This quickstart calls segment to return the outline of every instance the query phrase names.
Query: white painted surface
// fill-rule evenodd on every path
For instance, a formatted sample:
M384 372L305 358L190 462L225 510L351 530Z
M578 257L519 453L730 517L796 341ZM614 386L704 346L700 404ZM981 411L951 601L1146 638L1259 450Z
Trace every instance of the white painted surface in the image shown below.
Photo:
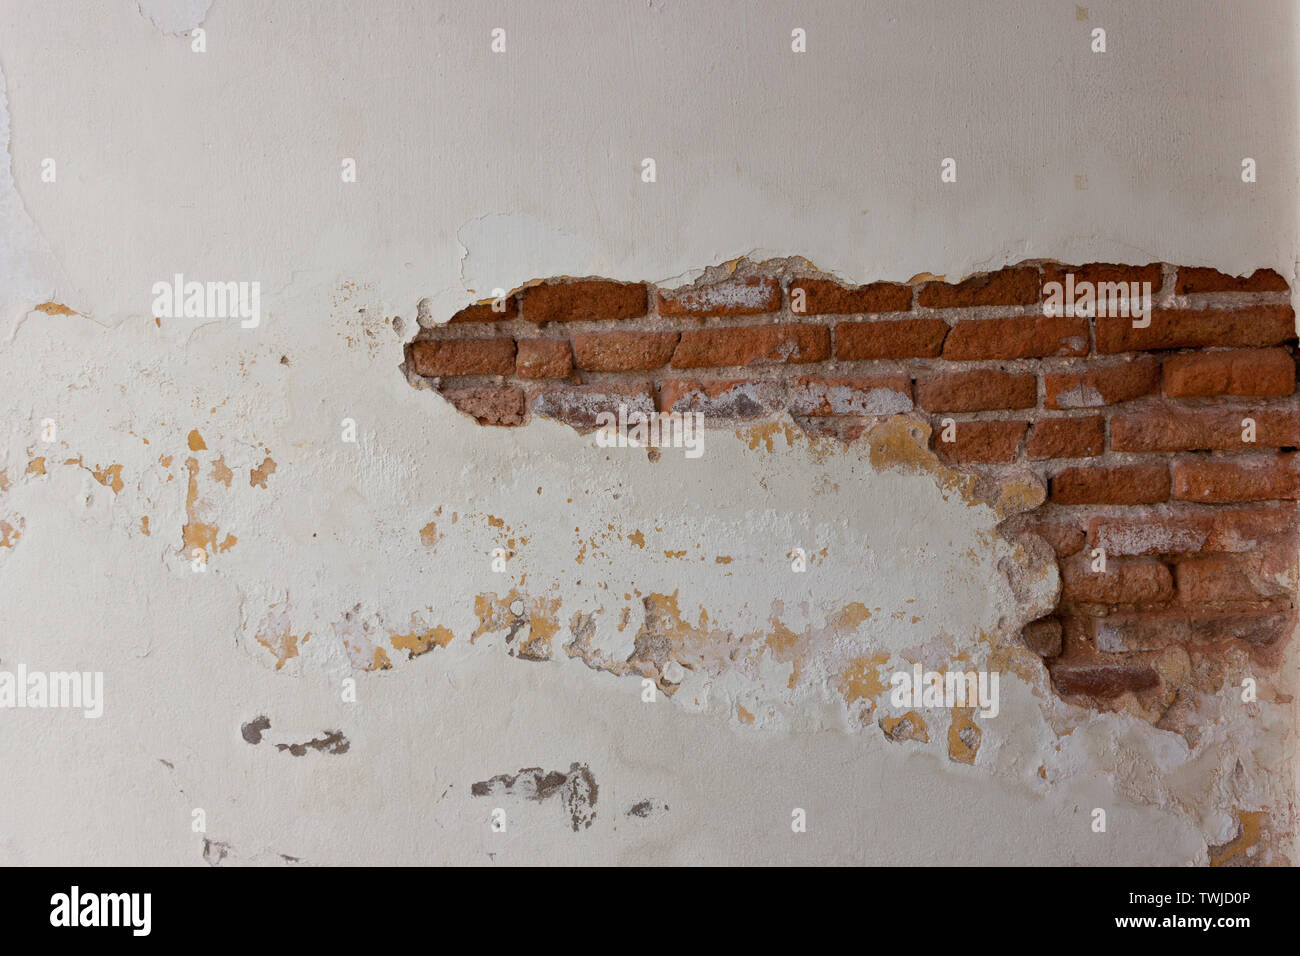
M1290 716L1271 707L1253 724L1225 719L1193 760L1181 740L1132 720L1063 710L1036 685L1008 676L973 767L948 761L940 724L928 746L888 743L874 725L850 732L836 693L782 693L789 667L769 658L643 705L638 680L593 671L561 652L572 613L602 611L601 642L618 649L624 594L677 593L682 616L735 631L815 630L853 600L881 610L844 640L941 660L1011 613L987 509L943 497L932 476L873 470L858 450L820 457L777 436L772 452L714 431L699 462L610 452L550 422L512 431L477 428L397 371L422 297L439 317L498 288L557 273L677 282L726 259L797 254L857 282L932 272L956 276L1028 257L1276 268L1293 281L1296 256L1295 8L1287 4L1093 6L1084 22L1071 4L802 4L797 13L740 3L379 4L373 7L214 2L203 16L207 53L125 0L110 5L0 3L12 181L0 176L6 490L0 515L21 517L22 539L0 553L0 665L104 670L108 703L98 722L61 712L6 711L0 742L0 862L203 862L189 814L200 806L230 862L598 861L1202 862L1232 806L1284 794ZM601 786L593 829L575 834L557 805L511 805L508 836L492 836L470 783L531 766L562 770L585 761ZM472 642L475 594L505 594L527 574L528 599L560 601L553 662L510 660L499 634ZM149 288L174 275L262 282L263 323L151 319ZM181 547L190 456L198 462L196 515L239 539L195 575ZM386 640L416 613L455 632L451 645L408 662ZM267 620L311 636L282 668L254 636ZM348 754L292 756L272 747L338 728L350 739ZM527 539L505 576L490 572L488 553L504 534ZM784 555L794 545L828 551L806 577L789 574ZM357 673L369 632L395 662L391 672ZM239 727L261 713L273 724L260 746L244 742ZM645 797L671 807L648 821L624 813ZM1109 834L1089 832L1093 806L1113 808ZM1111 53L1087 51L1093 25L1107 28ZM277 463L263 490L248 478L268 455ZM122 464L119 494L90 472ZM809 809L809 834L789 833L794 806ZM1256 186L1237 178L1244 155L1260 161ZM958 159L958 184L939 184L942 157ZM809 53L789 52L792 27L808 29ZM507 28L507 53L489 53L489 30ZM340 183L342 158L357 159L359 182ZM358 704L338 700L346 676L358 680ZM339 441L342 418L358 422L358 444ZM41 183L42 158L58 160L58 183ZM434 549L418 534L442 507ZM43 419L59 423L55 447L40 443ZM234 472L229 488L212 477L217 456ZM656 158L658 182L640 182L643 157ZM47 477L24 475L31 457L47 457ZM1239 755L1248 763L1245 782L1227 782ZM32 312L47 299L82 314Z

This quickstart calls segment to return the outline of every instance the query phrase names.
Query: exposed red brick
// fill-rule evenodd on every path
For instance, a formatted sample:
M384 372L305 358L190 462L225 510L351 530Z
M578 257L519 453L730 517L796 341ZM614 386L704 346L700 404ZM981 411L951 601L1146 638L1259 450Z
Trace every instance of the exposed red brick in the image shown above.
M1050 499L1061 504L1152 504L1168 500L1170 492L1170 476L1168 466L1161 464L1106 467L1073 467L1057 472L1050 480Z
M1025 625L1022 631L1022 637L1029 648L1042 657L1054 657L1060 653L1062 641L1062 625L1058 619L1051 617L1046 617L1031 622Z
M1259 601L1228 606L1206 607L1179 606L1141 611L1126 611L1097 618L1083 619L1082 623L1098 650L1104 653L1123 653L1153 650L1176 644L1238 640L1260 646L1267 646L1288 635L1294 627L1294 614L1287 601L1269 602Z
M1085 532L1074 523L1043 521L1029 521L1022 526L1025 531L1043 538L1053 549L1058 557L1065 557L1079 552L1083 547L1085 540Z
M949 325L941 319L909 319L866 322L841 323L835 326L836 357L845 361L939 356L945 338L949 331Z
M904 284L880 282L862 286L844 286L834 281L818 279L795 279L790 286L791 311L801 315L797 307L799 290L802 290L804 305L803 314L819 314L885 313L911 310L912 287Z
M1022 421L966 421L955 423L954 441L946 442L941 439L945 428L936 422L931 438L931 449L943 460L952 464L1013 461L1028 424Z
M482 374L509 375L515 370L515 341L509 338L432 340L417 341L411 346L416 372L423 376L448 376Z
M990 369L976 369L971 371L932 373L917 379L915 391L917 404L931 412L965 412L989 410L1030 408L1037 404L1037 384L1034 374L1016 374Z
M1033 423L1026 447L1026 454L1030 459L1039 460L1051 458L1080 458L1097 456L1104 451L1105 439L1104 420L1099 416L1080 418L1063 418L1043 419Z
M1173 578L1167 566L1159 561L1151 558L1116 558L1107 560L1105 572L1092 571L1092 558L1083 554L1061 562L1062 600L1071 603L1086 603L1111 605L1160 603L1171 599L1174 594Z
M943 358L956 361L967 360L1012 359L1049 356L1085 356L1090 349L1088 319L1082 318L1024 316L1003 318L959 321L947 336L943 349Z
M953 308L992 305L1027 305L1039 302L1040 278L1037 267L1007 267L999 271L975 276L956 284L933 282L923 285L918 294L918 301L921 306L929 308Z
M804 377L797 380L791 394L791 412L796 415L813 416L846 415L888 415L909 411L913 408L911 379L907 375L897 374L870 377L829 379L818 377Z
M830 356L830 330L827 326L807 324L779 324L684 331L672 359L673 368L722 367L777 363L799 364L823 361Z
M1295 390L1296 368L1290 353L1284 348L1219 351L1173 355L1165 359L1163 367L1163 391L1169 397L1204 397L1222 395L1262 397L1291 395Z
M1173 466L1173 494L1176 499L1216 503L1244 501L1293 500L1300 498L1300 470L1296 453L1281 454L1228 459L1199 456L1178 459Z
M1185 602L1196 603L1252 601L1272 594L1276 589L1263 586L1257 587L1248 569L1247 563L1239 556L1208 554L1184 559L1176 564L1176 577L1179 599Z
M728 279L699 286L666 291L660 290L658 296L658 307L660 315L676 317L738 316L779 312L781 305L781 289L776 279L756 277Z
M1250 451L1258 449L1300 446L1300 409L1293 407L1285 409L1193 410L1165 406L1146 410L1140 414L1117 416L1111 419L1111 447L1117 451L1136 452L1214 450ZM1255 422L1255 443L1243 442L1243 420L1249 418Z
M449 321L453 323L496 321L512 319L518 315L518 306L516 298L512 295L505 299L503 303L504 311L498 312L494 310L492 302L471 305L459 311Z
M587 432L597 428L597 417L604 413L618 414L621 406L626 406L627 411L647 414L655 410L653 390L647 382L627 385L601 384L552 388L537 395L532 406L534 414L566 423L580 432Z
M1296 511L1293 506L1285 505L1179 514L1135 516L1098 516L1089 521L1087 547L1103 549L1110 555L1167 554L1193 554L1203 550L1234 553L1256 551L1264 543L1295 533Z
M1051 678L1061 694L1083 696L1106 699L1116 697L1127 692L1136 692L1153 689L1160 684L1160 676L1148 665L1108 664L1058 664L1050 667Z
M616 331L578 334L573 340L578 367L584 370L614 372L656 369L665 366L673 356L679 337L677 332Z
M701 412L709 419L748 420L768 418L784 410L788 404L784 382L753 380L702 381L687 379L669 379L661 383L659 391L659 410L669 412Z
M1133 360L1089 367L1078 371L1044 373L1045 405L1051 409L1092 408L1129 401L1153 393L1158 387L1160 368L1158 360L1150 356L1140 356Z
M1064 288L1067 274L1073 274L1076 287L1083 282L1091 283L1094 287L1103 283L1149 283L1153 295L1162 288L1162 267L1160 262L1139 266L1105 263L1098 263L1076 266L1052 263L1045 263L1042 268L1042 278L1044 287L1050 282L1059 282Z
M516 374L524 378L534 379L567 377L572 373L573 365L572 354L569 341L561 339L522 339L517 342Z
M1228 309L1184 310L1152 309L1149 328L1133 328L1133 319L1122 316L1103 316L1096 319L1097 352L1104 354L1132 351L1212 347L1252 347L1277 345L1296 337L1293 310L1289 305L1268 305Z
M514 386L446 388L439 393L461 411L474 417L481 425L504 426L518 426L524 421L525 397L522 389Z
M1162 649L1173 644L1186 643L1192 639L1192 628L1186 615L1176 608L1171 610L1163 609L1124 610L1101 617L1093 617L1078 619L1083 631L1098 651L1105 653L1129 653Z
M646 287L643 283L623 283L601 280L586 280L573 282L546 283L526 288L522 294L522 314L524 319L534 322L629 319L647 315L648 299Z
M1272 269L1258 269L1249 276L1239 277L1226 274L1210 268L1179 267L1175 288L1178 294L1189 294L1215 292L1285 292L1289 289L1284 278Z

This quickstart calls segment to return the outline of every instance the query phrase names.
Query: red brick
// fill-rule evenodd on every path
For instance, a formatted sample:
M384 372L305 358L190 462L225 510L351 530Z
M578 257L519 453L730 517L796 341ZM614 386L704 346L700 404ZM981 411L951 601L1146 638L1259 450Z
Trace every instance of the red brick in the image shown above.
M623 283L601 280L585 280L572 282L546 283L526 288L522 294L522 318L533 322L629 319L647 315L648 299L646 286L642 283Z
M666 291L660 290L658 294L658 307L660 315L675 317L737 316L778 312L781 307L781 290L778 281L772 278L749 277L728 279L703 285Z
M450 376L479 374L510 375L515 369L515 341L509 338L432 340L417 341L411 346L416 372L423 376Z
M1085 537L1083 530L1073 523L1038 521L1025 524L1023 530L1043 538L1053 549L1058 557L1064 557L1075 554L1083 548Z
M1167 566L1159 561L1151 558L1120 558L1108 559L1105 572L1092 571L1092 559L1085 554L1061 562L1062 601L1073 603L1085 603L1110 605L1159 603L1170 600L1174 594L1173 578Z
M954 308L989 305L1027 305L1039 302L1040 278L1037 267L1008 267L998 271L975 276L956 284L933 282L923 285L918 294L918 301L921 306L929 308Z
M1149 356L1140 356L1134 360L1092 367L1077 371L1044 374L1045 406L1051 409L1067 409L1096 407L1129 401L1153 393L1158 387L1160 368L1158 360Z
M514 386L472 387L443 389L440 394L461 411L472 416L482 425L505 426L518 426L524 421L525 397L522 389Z
M862 286L844 286L833 281L821 279L795 279L790 286L791 312L802 315L797 308L797 291L802 290L804 298L803 314L832 314L881 313L911 310L912 287L904 284L880 282Z
M568 377L573 371L572 352L568 341L561 339L520 339L517 344L516 374L524 378L535 379Z
M1169 397L1204 397L1222 395L1251 396L1290 396L1295 390L1296 369L1294 360L1285 348L1219 351L1173 355L1166 358L1163 367L1163 391Z
M703 382L689 379L669 379L660 384L658 409L667 412L700 412L710 419L749 420L769 418L785 409L787 405L785 385L779 381L732 380Z
M653 391L648 383L624 384L604 384L558 387L539 393L532 402L534 414L565 423L584 433L596 429L598 416L604 413L618 414L621 406L626 406L629 412L649 413L655 410Z
M1195 603L1252 601L1268 595L1273 590L1265 586L1257 587L1252 579L1247 563L1242 557L1216 554L1211 554L1186 559L1176 564L1176 577L1179 599L1184 602Z
M864 415L883 416L909 411L913 408L911 379L905 374L869 377L828 379L817 377L805 377L798 379L792 392L790 409L792 414L805 416Z
M518 315L518 306L516 297L512 295L505 299L503 305L505 310L501 312L493 311L492 302L472 305L460 310L449 321L453 323L496 321L512 319Z
M1296 337L1293 309L1288 305L1267 305L1229 309L1183 310L1154 309L1151 314L1149 328L1133 328L1132 319L1124 316L1103 316L1096 320L1097 352L1104 354L1132 351L1212 347L1253 347L1278 345Z
M841 323L835 326L836 356L845 361L939 356L945 338L950 330L948 324L940 319L909 319L866 322Z
M1050 481L1050 498L1055 502L1068 505L1087 504L1152 504L1168 500L1170 491L1170 474L1166 464L1153 465L1131 465L1111 467L1081 467L1067 468L1053 475Z
M585 370L614 372L655 369L665 366L673 356L679 337L677 332L653 332L628 331L578 334L573 340L578 367Z
M1037 404L1037 383L1034 374L1013 374L988 368L966 371L929 374L917 380L915 393L917 404L931 412L965 412L989 410L1031 408Z
M1165 554L1192 554L1202 551L1230 552L1234 553L1255 551L1265 544L1296 533L1296 509L1289 506L1221 510L1210 514L1203 512L1135 517L1117 516L1100 516L1089 520L1088 548L1103 548L1110 555Z
M942 459L950 463L1007 462L1015 459L1017 449L1026 431L1027 423L1022 421L968 421L955 423L954 442L942 441L943 425L936 423L931 436L931 449Z
M1086 318L1025 316L993 319L959 321L947 336L943 349L943 358L951 360L1012 359L1051 356L1083 356L1089 352L1089 326Z
M1193 638L1191 622L1180 608L1124 610L1101 617L1092 617L1080 620L1082 630L1097 649L1103 653L1126 653L1156 650L1175 644L1185 644Z
M1097 456L1104 451L1105 441L1104 421L1100 416L1081 418L1063 418L1043 419L1033 423L1026 447L1026 455L1031 459L1038 460L1052 458L1081 458Z
M779 324L684 331L672 359L673 368L721 367L779 363L802 364L827 360L830 354L830 332L827 326L807 324Z
M1161 263L1155 263L1139 266L1105 263L1095 263L1078 266L1050 263L1045 263L1042 268L1042 279L1044 287L1050 282L1059 282L1064 289L1067 274L1073 274L1076 288L1082 282L1091 283L1094 287L1102 283L1149 283L1153 296L1160 291L1163 281Z
M1062 640L1062 625L1058 619L1051 617L1044 617L1026 624L1022 630L1022 637L1029 648L1042 657L1054 657L1060 653Z
M1085 664L1081 665L1059 664L1050 668L1052 679L1059 692L1066 695L1075 695L1107 699L1116 697L1127 692L1136 692L1155 689L1160 683L1160 676L1151 667L1144 665L1106 664Z
M1227 411L1222 409L1192 410L1165 406L1149 409L1140 414L1111 418L1111 446L1113 450L1131 452L1217 450L1250 451L1258 449L1300 446L1300 410L1294 408ZM1252 418L1257 426L1254 444L1242 441L1242 420Z
M1210 268L1180 267L1177 275L1176 290L1179 295L1212 292L1285 292L1289 289L1284 278L1272 269L1258 269L1249 276L1239 277L1228 275Z
M1224 459L1201 456L1178 459L1173 466L1173 494L1176 499L1213 503L1244 501L1287 500L1300 499L1300 469L1296 453Z

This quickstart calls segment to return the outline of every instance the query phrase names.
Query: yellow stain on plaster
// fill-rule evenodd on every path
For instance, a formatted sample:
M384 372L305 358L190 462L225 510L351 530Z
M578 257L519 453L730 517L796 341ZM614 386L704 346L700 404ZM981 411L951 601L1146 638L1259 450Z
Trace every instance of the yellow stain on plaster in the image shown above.
M737 703L736 707L738 720L750 725L753 725L755 721L754 715L743 706Z
M427 624L421 616L411 613L410 631L404 633L390 632L390 642L396 650L407 652L409 660L429 652L436 647L445 649L455 636L450 629L444 626Z
M212 476L214 480L225 485L228 489L232 486L233 476L233 471L225 464L223 455L212 461Z
M216 543L219 530L215 525L199 521L198 513L203 504L199 501L197 479L200 467L196 458L191 457L186 459L185 466L189 474L186 501L187 522L183 527L183 545L186 555L191 555L196 547L208 554L225 552L237 543L237 538L229 533L220 544Z
M7 469L0 469L0 492L7 492L11 484L10 480L7 475Z
M110 488L116 494L120 492L124 486L121 476L123 465L115 464L100 470L91 469L92 476L102 485Z
M276 670L280 669L291 659L298 656L300 644L305 644L311 635L309 631L300 637L291 633L287 621L283 616L276 622L279 626L270 625L268 615L268 622L264 622L263 629L259 629L255 639L269 650L276 659Z
M277 464L270 456L266 456L261 465L256 468L250 470L250 487L259 487L263 489L267 489L267 478L276 471Z
M148 516L142 516L140 520L141 524L141 532L146 536L151 536L150 525L150 520Z
M15 516L16 524L4 519L0 519L0 547L13 549L18 541L22 536L26 521L21 516Z
M207 450L206 444L197 429L192 429L188 436L188 446L191 451L198 451Z
M885 735L892 740L897 741L913 740L923 743L929 743L928 727L922 715L916 711L910 711L905 714L897 716L884 716L879 719L878 724Z
M957 707L953 709L948 735L948 755L952 761L973 765L982 740L982 731L974 721L974 708Z
M430 548L435 547L438 541L444 536L437 531L436 521L431 521L418 531L423 545Z
M645 538L643 532L639 530L625 536L628 540L640 548L645 549Z
M1241 830L1236 837L1226 844L1210 847L1210 867L1218 867L1237 857L1250 857L1249 851L1258 845L1263 835L1266 813L1262 811L1237 811Z
M855 704L861 701L868 701L871 705L866 716L870 716L870 710L874 710L876 698L888 690L889 684L881 677L881 670L888 662L890 654L887 650L873 655L856 657L850 660L847 666L835 676L836 683L847 704ZM846 616L847 607L840 617Z
M801 430L790 422L773 421L758 424L735 431L736 436L745 442L750 451L757 451L761 445L767 453L774 453L774 439L779 435L785 438L786 448L793 448L797 440L803 437Z
M44 456L31 458L27 466L25 474L42 476L46 474L46 459Z
M35 306L34 311L49 315L58 315L69 316L82 314L60 303L56 303L51 301L47 301Z
M730 564L733 560L732 556L719 555L715 557L715 564L724 565Z

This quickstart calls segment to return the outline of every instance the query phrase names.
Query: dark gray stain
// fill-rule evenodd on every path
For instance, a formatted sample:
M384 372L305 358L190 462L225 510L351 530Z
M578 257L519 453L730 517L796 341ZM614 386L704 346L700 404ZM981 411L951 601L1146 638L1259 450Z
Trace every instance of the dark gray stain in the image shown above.
M310 750L336 755L344 754L350 749L350 743L340 730L327 730L322 737L312 739L303 743L277 744L277 750L289 752L296 757L305 755Z
M241 735L246 742L255 745L261 742L263 733L271 727L269 719L262 714L241 726Z
M595 808L599 788L587 765L573 762L567 773L557 770L545 771L541 768L523 768L516 774L502 774L471 784L471 794L476 797L499 795L520 797L540 803L557 797L568 813L574 833L590 827L596 815Z

